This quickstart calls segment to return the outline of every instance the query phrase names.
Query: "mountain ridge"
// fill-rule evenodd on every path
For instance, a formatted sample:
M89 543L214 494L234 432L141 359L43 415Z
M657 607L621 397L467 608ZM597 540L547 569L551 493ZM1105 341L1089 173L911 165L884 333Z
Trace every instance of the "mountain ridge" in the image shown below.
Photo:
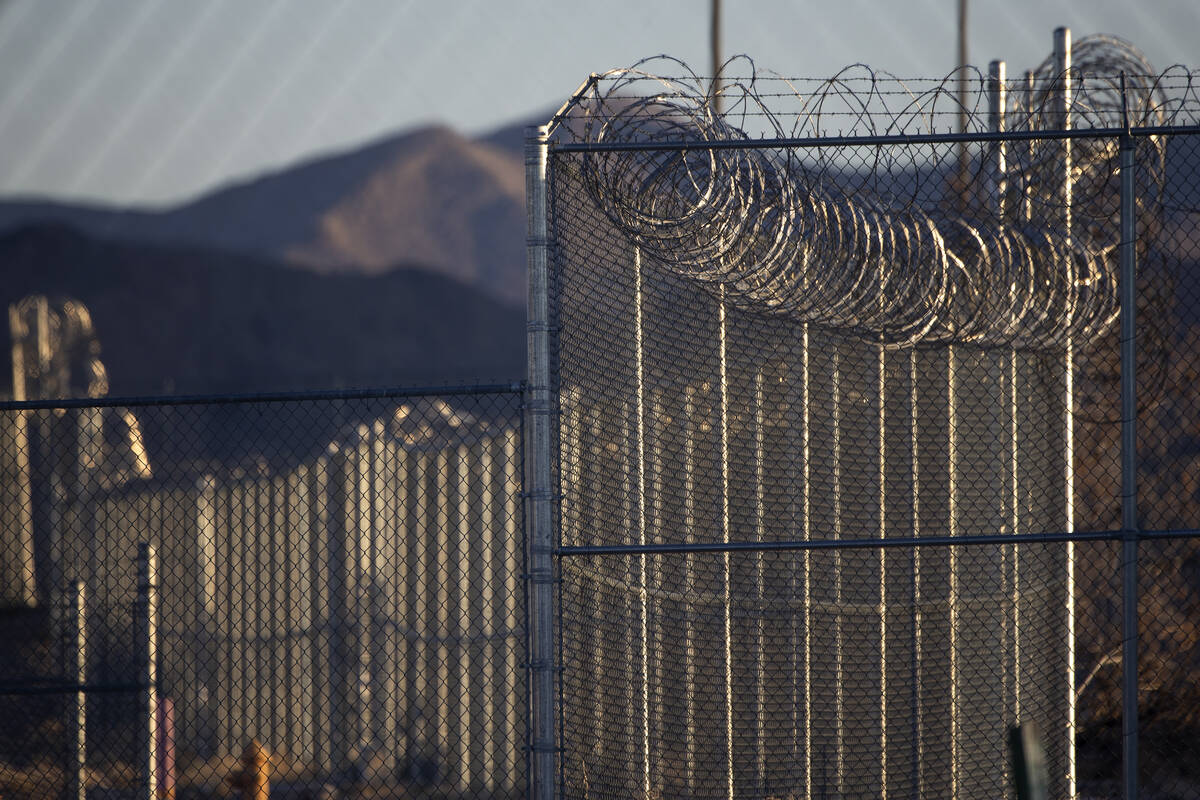
M262 256L311 271L383 273L398 265L418 265L478 287L510 306L524 303L524 177L520 153L484 138L471 140L444 126L429 126L372 141L359 147L313 157L284 168L235 181L180 204L158 208L58 201L49 198L19 197L0 201L0 233L38 222L65 224L104 239L176 244Z
M90 308L114 394L208 393L511 380L524 374L524 314L481 290L409 263L375 274L320 274L280 264L263 257L173 244L104 240L62 225L43 223L0 234L0 303L10 304L30 294L72 297Z

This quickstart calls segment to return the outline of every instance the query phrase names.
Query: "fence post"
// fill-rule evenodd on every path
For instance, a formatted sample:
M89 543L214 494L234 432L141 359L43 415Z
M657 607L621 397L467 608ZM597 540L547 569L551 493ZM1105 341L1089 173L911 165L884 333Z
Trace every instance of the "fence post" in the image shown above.
M635 492L637 543L644 546L647 542L646 501L648 483L646 477L646 406L644 372L642 297L642 268L640 247L633 250L634 262L634 330L635 368L634 448L636 477ZM640 695L642 768L642 795L651 797L651 765L650 682L647 578L648 558L643 552L638 558L639 585L637 591L639 603L637 636L641 639L637 659L641 669Z
M1022 533L1020 526L1020 489L1021 443L1019 434L1019 384L1022 371L1017 348L1010 345L1004 353L995 385L1003 394L998 400L1000 410L993 417L993 446L1005 452L1004 473L1004 499L1000 504L1001 516L995 529L1013 534ZM1010 609L1003 613L1003 646L1011 656L1011 665L1002 673L1006 681L1002 701L1014 723L1022 722L1020 646L1021 627L1020 606L1020 548L1016 544L1003 547L1002 587ZM1012 212L1008 198L1008 143L1002 140L995 143L990 154L989 176L991 209L1000 224L1007 224ZM989 132L1002 133L1008 129L1007 110L1006 62L994 59L989 65ZM1010 303L1015 310L1015 288L1009 288ZM1008 324L1015 331L1016 321L1010 313Z
M0 565L5 572L0 583L0 591L6 604L32 606L37 603L36 571L33 520L33 491L31 484L30 430L33 411L6 412L2 420L4 453L0 456L5 474L2 488L7 507L3 509L5 524L0 532L0 549L5 553ZM27 400L24 362L25 342L30 332L16 305L10 305L8 310L12 360L12 398L16 401Z
M348 444L331 446L329 457L328 526L327 558L329 571L329 602L328 615L330 627L329 690L330 701L329 736L336 779L342 782L354 782L360 753L359 729L361 700L358 683L360 676L358 653L359 630L357 589L358 583L356 548L358 526L352 486L354 465Z
M136 670L139 682L138 727L138 786L137 797L141 800L157 800L158 779L157 772L158 723L157 710L157 613L159 581L157 555L153 545L143 542L138 545L137 558L137 597L134 604Z
M1120 138L1120 276L1122 449L1123 613L1123 768L1124 797L1130 800L1138 795L1137 767L1138 749L1138 670L1137 565L1138 553L1137 470L1136 325L1136 202L1134 186L1135 142L1128 132L1128 116L1124 120L1127 132ZM1122 106L1125 111L1125 77L1122 73Z
M76 684L77 690L73 695L68 707L67 768L65 797L69 800L86 800L86 782L85 773L87 740L86 735L86 695L83 689L86 679L87 652L86 647L86 591L84 582L75 581L67 589L65 596L64 623L66 666L66 676Z
M549 286L547 198L548 125L526 130L525 158L528 225L527 234L528 295L528 382L525 413L528 443L526 467L529 504L528 524L530 625L529 631L532 773L531 778L533 800L551 800L555 794L555 763L556 759L554 617L555 589L553 502L551 491L552 407L550 376Z
M217 736L219 658L217 642L217 496L215 475L205 475L197 480L194 522L196 560L194 570L196 615L194 627L191 632L194 685L187 687L182 712L183 719L180 726L198 753L205 757L213 756L222 745Z
M1067 665L1065 686L1067 723L1066 754L1066 796L1073 797L1077 794L1075 733L1076 729L1075 688L1075 618L1074 541L1067 541L1065 558L1066 586L1065 592ZM1064 491L1065 533L1075 533L1073 456L1074 448L1073 404L1074 398L1074 343L1072 337L1068 337L1065 344L1063 410L1064 432ZM1054 122L1061 129L1068 130L1073 127L1072 113L1073 95L1072 36L1069 28L1061 27L1054 30L1054 69L1058 81L1054 95ZM1057 188L1062 210L1061 222L1067 251L1071 252L1074 246L1073 227L1073 163L1072 140L1066 137L1061 143L1060 183Z

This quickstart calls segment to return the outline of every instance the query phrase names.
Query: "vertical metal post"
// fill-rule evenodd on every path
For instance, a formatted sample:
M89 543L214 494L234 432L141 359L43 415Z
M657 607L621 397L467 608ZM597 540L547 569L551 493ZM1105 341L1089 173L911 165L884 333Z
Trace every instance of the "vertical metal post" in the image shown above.
M988 95L989 105L989 131L996 133L1006 131L1006 63L1001 60L994 60L989 63ZM988 169L989 192L993 210L999 220L1006 214L1007 172L1007 156L1006 143L998 140L990 151Z
M528 682L518 677L518 665L521 654L517 645L517 637L511 633L527 627L528 609L521 600L524 548L518 535L517 524L521 517L519 509L521 486L522 448L521 433L509 431L503 438L503 489L505 581L504 586L505 629L510 632L506 638L504 667L511 698L522 696L528 699ZM517 734L521 727L520 720L528 718L528 713L520 709L521 703L510 698L503 723L502 772L502 783L507 789L516 786L521 777L518 773ZM520 764L528 765L528 760L522 755ZM527 792L530 783L526 780Z
M723 286L718 298L719 377L721 448L721 472L722 542L728 544L731 540L729 408L727 349L727 313ZM731 603L731 563L730 554L727 550L722 553L723 573L723 618L725 705L726 718L725 722L727 766L727 797L731 800L735 797L734 771L733 667Z
M880 757L880 799L885 800L888 796L888 642L887 549L881 547L878 552L879 632L879 702L880 724L879 729ZM887 490L887 412L886 349L881 343L877 348L877 386L878 488L877 502L878 524L878 535L881 540L887 537L887 510L889 500Z
M100 538L96 533L95 494L98 483L98 471L102 468L104 441L104 408L81 408L74 412L74 451L70 457L71 483L65 528L73 532L75 539L72 549L76 551L75 558L86 558L87 564L76 567L76 577L87 574L93 585L101 585L101 559Z
M1067 796L1076 796L1075 755L1075 619L1074 542L1066 542L1066 639L1067 661L1065 687L1067 713L1066 740ZM1063 424L1064 428L1064 496L1065 532L1074 533L1074 483L1073 376L1074 354L1073 341L1068 337L1065 347L1064 364ZM1054 60L1058 83L1054 96L1055 123L1065 130L1071 129L1072 83L1071 33L1067 27L1059 27L1054 32ZM1067 252L1073 247L1072 235L1073 219L1072 141L1068 138L1061 141L1062 162L1059 166L1061 179L1059 200L1062 204L1062 224ZM1068 273L1068 280L1075 281L1075 276Z
M1027 221L1032 219L1033 197L1033 188L1031 177L1034 173L1035 142L1032 138L1025 141L1025 160L1027 173L1023 181L1021 218ZM1035 123L1035 79L1033 71L1025 71L1024 76L1024 104L1027 115L1027 129L1032 130Z
M804 752L805 797L812 797L814 792L813 767L813 739L812 644L813 640L812 621L812 561L811 550L805 549L803 553L803 613L802 617L804 664L803 680L804 686L804 734L803 738ZM810 385L810 334L808 322L802 325L801 386L801 438L802 500L801 515L803 540L807 542L812 539L811 446Z
M968 16L968 0L958 0L957 7L958 34L957 39L957 61L958 129L958 133L965 133L968 120L967 110L968 50L967 42ZM969 162L966 142L959 142L958 147L958 172L957 176L959 199L965 209L969 198Z
M1015 348L1009 348L1003 358L1004 375L996 375L996 390L1003 388L1002 410L994 419L1005 428L994 439L997 446L1002 442L1007 442L1007 455L1005 467L1005 498L1001 528L1012 534L1019 534L1018 505L1018 463L1019 459L1017 391L1019 376L1018 355ZM1011 649L1009 655L1011 665L1003 672L1003 678L1009 685L1004 695L1004 702L1010 702L1013 722L1020 722L1020 596L1017 589L1019 549L1016 545L1007 545L1004 555L1005 565L1002 576L1011 610L1005 619L1005 646ZM992 209L997 221L1003 225L1008 215L1007 142L996 141L990 155L989 178ZM1007 128L1006 63L1000 59L989 63L989 131L1002 134ZM1015 309L1014 284L1010 278L1010 309ZM1010 315L1009 326L1015 325L1015 320Z
M5 601L14 605L34 606L37 602L37 594L33 516L33 493L31 485L30 440L29 430L33 412L23 410L10 413L12 430L8 445L12 448L11 461L13 472L8 479L16 485L10 496L15 502L8 518L9 522L1 535L0 546L5 550L4 580L0 587ZM9 307L9 326L12 343L12 399L16 401L27 400L24 356L29 330L16 304Z
M637 478L636 489L637 527L638 545L647 545L646 505L647 484L645 443L646 439L642 314L641 251L635 247L634 254L634 335L636 392L635 421L635 448ZM650 677L649 654L647 556L643 553L638 556L639 568L639 615L640 649L639 658L642 670L640 694L640 707L642 719L642 738L641 743L643 763L642 785L643 797L651 797L650 732Z
M711 51L712 73L713 77L711 90L713 115L718 117L722 114L721 79L721 69L722 65L721 52L721 5L720 0L711 0L710 41Z
M912 756L911 775L914 794L920 797L924 795L921 777L924 758L922 675L922 628L924 621L922 610L921 576L922 566L919 548L915 541L910 549L912 624L910 681L912 685L911 716L910 724ZM919 373L916 348L909 348L908 353L910 396L910 424L912 489L910 494L911 534L914 540L921 536L921 484L920 455Z
M479 774L475 756L479 744L473 740L473 729L479 727L479 721L471 718L472 700L478 691L478 673L472 670L471 653L477 620L473 615L471 605L473 592L470 573L473 566L480 562L478 552L472 553L472 543L479 540L472 530L471 507L471 485L474 481L472 463L472 448L461 444L457 451L455 480L457 539L454 556L456 561L457 581L455 588L457 611L452 629L459 638L457 660L458 697L456 701L459 730L458 740L455 744L459 786L465 792L472 784L473 772Z
M950 745L950 796L958 799L962 767L962 747L960 742L961 712L959 701L960 672L959 665L959 547L950 546L948 554L949 579L948 594L949 645L948 650L949 669ZM961 532L959 518L960 492L958 445L959 436L967 433L958 416L960 394L958 390L959 346L948 347L947 360L947 421L948 425L947 482L947 506L950 536L956 536Z
M82 687L86 684L87 674L86 621L86 597L85 584L76 580L67 588L64 631L66 635L66 673L77 687L70 705L71 712L68 716L66 795L67 800L86 800L86 784L85 771L87 742L86 695Z
M526 179L528 298L527 354L528 376L525 405L526 455L526 491L529 498L527 529L529 576L528 580L530 672L530 697L532 709L532 755L531 796L536 800L551 800L555 795L555 764L556 760L554 616L555 602L553 549L555 545L551 468L552 450L549 305L548 221L547 196L548 125L526 130L525 157Z
M834 785L838 798L846 793L845 758L847 731L844 709L845 704L844 621L846 610L844 603L843 551L839 548L834 550L834 650L835 670L834 691L835 737L835 772ZM843 526L842 467L843 462L842 433L842 416L841 343L833 343L832 348L832 371L830 385L831 394L833 470L832 481L833 523L833 539L842 540L844 531Z
M498 534L503 532L503 517L496 513L497 498L503 497L503 490L497 486L498 480L494 456L499 440L490 435L481 448L479 465L481 478L479 516L483 553L480 578L481 629L486 642L478 652L478 665L483 691L481 726L484 738L480 768L483 783L489 793L496 793L498 782L505 775L497 767L497 751L511 743L499 734L501 709L505 696L499 677L505 674L498 666L502 653L498 645L499 636L511 628L504 619L504 592L496 590L502 583L505 570L500 558L502 543L498 541ZM390 686L391 702L399 701L403 694ZM396 669L403 661L396 660L389 667L389 671Z
M329 539L327 555L330 573L329 636L330 658L329 662L331 709L330 742L336 769L343 775L349 774L359 755L358 727L361 719L361 696L358 685L357 644L360 640L357 589L359 582L357 558L358 515L354 494L354 471L356 459L350 445L340 446L333 444L329 456L328 533ZM447 602L440 596L437 609L440 620L447 612ZM444 592L446 581L440 579L437 590ZM247 527L247 540L251 537L253 528ZM246 736L258 730L254 727L247 730ZM244 555L249 560L256 555L251 552ZM246 501L248 505L254 502L251 494ZM445 526L441 524L439 532L444 535Z
M686 728L685 785L689 796L694 796L696 789L697 754L696 707L696 662L698 655L695 614L686 614L684 621L686 646L685 665L685 707ZM697 522L696 515L696 471L695 467L697 419L696 389L690 384L685 388L684 403L684 520L686 542L690 544L695 543ZM685 561L685 582L684 589L688 597L694 597L698 590L697 571L692 554L688 553L684 555Z
M1137 797L1138 725L1138 658L1137 579L1138 563L1137 461L1136 334L1136 202L1134 185L1135 141L1126 133L1120 140L1120 271L1122 454L1123 608L1123 768L1124 797L1129 800Z
M766 579L764 559L762 551L754 553L755 607L754 633L755 643L753 654L755 673L755 704L754 708L755 728L755 791L764 791L768 784L767 775L768 766L766 736L766 654L765 621L766 615L764 583ZM754 540L760 542L766 540L765 459L765 415L764 376L760 368L754 376L753 409L755 493L754 510Z
M435 681L432 693L435 697L434 709L435 737L434 751L438 760L449 758L451 747L457 739L457 731L453 727L460 722L451 711L451 671L450 658L452 649L450 577L453 558L450 551L452 538L450 528L451 492L451 450L442 447L435 458L434 547L433 557L434 595L435 599L431 615L434 619L435 640L430 649L433 657Z
M157 627L159 578L156 548L148 543L139 543L137 553L137 597L135 601L134 612L137 639L136 644L137 669L139 682L138 745L138 800L157 800L158 789L157 672Z

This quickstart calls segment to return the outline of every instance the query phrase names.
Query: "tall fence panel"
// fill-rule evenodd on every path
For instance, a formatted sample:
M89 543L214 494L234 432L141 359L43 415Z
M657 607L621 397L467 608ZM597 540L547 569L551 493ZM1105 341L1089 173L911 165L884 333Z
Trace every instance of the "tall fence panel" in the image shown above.
M998 369L989 353L954 349L891 351L731 310L687 282L666 278L632 249L590 247L577 272L564 255L560 287L562 534L564 547L631 546L626 555L571 557L563 563L564 730L568 796L785 796L825 785L845 794L870 793L884 784L900 795L954 795L956 783L1006 791L1005 727L1033 716L1048 728L1069 701L1066 550L1063 544L1021 549L1000 544L905 551L862 548L750 552L689 552L689 548L766 545L829 540L997 535L1012 529L1004 491L1012 471L987 399L971 393ZM1017 487L1040 531L1064 530L1062 402L1044 379L1016 408L1031 448L1050 450L1022 475ZM619 241L604 219L568 206L559 222L562 252L598 229ZM571 163L563 156L556 173L558 202L571 190ZM999 680L995 658L1001 653L1013 674ZM635 552L655 545L679 549L678 553ZM1063 763L1065 732L1051 750ZM606 305L629 304L605 318Z
M549 136L550 332L558 408L561 795L568 797L1000 797L1016 792L1009 730L1031 722L1044 749L1051 797L1191 796L1196 787L1186 711L1193 625L1190 544L1198 534L1192 462L1191 321L1197 169L1188 159L1198 113L1191 73L1155 74L1125 42L1058 31L1047 63L1012 82L1000 63L960 95L952 82L916 87L852 70L827 83L725 75L721 117L709 83L670 61L592 76L556 117ZM942 132L964 96L976 105L963 135Z
M149 722L138 709L132 602L139 545L148 542L157 552L156 704L172 709L151 740L175 755L172 767L160 758L156 784L206 796L227 786L248 743L258 740L271 756L272 781L283 796L310 796L328 784L348 793L425 791L431 796L520 796L525 790L526 689L522 456L519 387L420 392L373 392L244 399L48 402L2 412L4 425L35 452L21 478L31 489L5 506L6 517L28 523L5 528L5 566L37 571L37 594L27 610L3 612L19 643L6 658L3 699L30 725L65 731L77 726L59 710L60 698L76 697L78 680L55 669L56 632L73 618L58 610L72 585L87 587L86 736L90 744L84 783L94 791L114 791L146 780L135 746ZM63 756L43 740L6 739L0 773L6 796L43 796L66 779ZM145 435L136 454L113 421L133 414ZM28 763L43 765L40 775L21 770Z

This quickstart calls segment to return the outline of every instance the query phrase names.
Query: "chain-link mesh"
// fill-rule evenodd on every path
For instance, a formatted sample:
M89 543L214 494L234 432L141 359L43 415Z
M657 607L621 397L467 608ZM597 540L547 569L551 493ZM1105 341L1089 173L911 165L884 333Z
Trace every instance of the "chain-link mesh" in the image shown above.
M530 325L530 336L552 335L553 409L533 401L531 414L556 412L556 489L523 487L520 394L513 389L183 401L13 403L0 408L1 656L0 793L14 797L251 795L263 759L276 796L516 797L530 791L529 763L554 747L527 734L526 670L558 680L559 793L570 798L1012 796L1011 727L1032 722L1045 749L1050 797L1122 797L1132 740L1144 796L1200 797L1193 675L1199 664L1197 540L1200 527L1200 283L1200 117L1192 73L1153 74L1119 41L1080 43L1071 99L1053 61L1009 84L1001 72L976 88L961 139L936 135L940 123L962 114L949 83L918 91L874 77L843 76L810 95L733 81L720 90L732 111L713 116L706 89L588 96L605 78L591 80L562 119L550 166L550 320ZM526 565L522 497L556 504L558 598L537 620L557 619L558 664L530 652L524 582L555 577ZM1120 265L1136 258L1136 460L1122 462ZM42 301L10 309L15 359L48 368L43 385L70 388L25 329L52 327ZM817 97L784 129L767 99ZM1122 481L1133 475L1139 514L1130 528ZM746 138L753 125L786 139L758 146ZM1122 157L1132 159L1133 191L1121 197ZM847 123L838 142L820 141L834 119ZM1134 615L1123 605L1134 576L1139 593ZM1128 212L1136 226L1131 248L1119 224ZM103 370L93 370L88 391L105 392ZM1134 66L1119 80L1097 69Z
M1139 384L1138 421L1138 507L1142 529L1153 531L1190 531L1190 537L1174 541L1141 542L1138 555L1139 606L1138 702L1141 770L1146 788L1163 796L1200 797L1200 754L1195 745L1200 718L1196 712L1196 672L1200 657L1200 453L1200 263L1200 134L1170 136L1166 151L1171 172L1163 190L1162 202L1165 212L1161 228L1138 233L1154 236L1162 252L1156 270L1145 277L1147 301L1139 300L1139 335L1149 328L1162 344L1143 355Z
M1049 748L1062 777L1069 744L1061 723L1068 700L1069 544L1019 550L1013 545L892 551L874 549L722 555L627 556L566 562L563 567L564 733L567 796L856 796L885 785L904 796L952 796L971 785L990 797L1007 787L1005 726L1031 717L1058 735ZM963 348L888 350L821 330L725 308L709 293L638 258L590 204L564 205L573 173L565 156L555 166L560 252L563 543L569 545L766 543L1066 530L1063 358ZM996 673L996 657L1023 650L1026 660L1003 681ZM607 229L609 249L583 243Z
M551 290L560 406L558 477L561 493L561 791L566 797L1001 797L1015 794L1009 730L1032 722L1045 749L1050 797L1122 797L1124 670L1122 451L1120 283L1122 207L1135 218L1139 530L1191 538L1200 524L1195 308L1200 161L1190 74L1077 76L1076 100L1056 106L1058 74L1046 67L1007 86L1011 117L975 139L936 136L933 102L949 93L912 94L873 78L869 90L831 80L796 124L815 138L753 142L745 130L778 124L770 103L797 90L729 80L722 90L735 111L714 117L705 79L690 93L678 80L625 72L593 79L564 111L550 153ZM1190 681L1197 665L1193 539L1139 544L1139 776L1145 796L1200 797ZM828 100L862 139L822 143L819 106ZM1174 134L1067 134L1062 127L1119 128L1178 123ZM911 102L900 117L875 113L891 87ZM1119 155L1133 153L1133 191L1123 205ZM1091 43L1080 58L1094 71L1111 42ZM886 140L917 125L928 125L925 139ZM999 82L972 96L981 110ZM929 275L946 266L956 274L940 284ZM966 129L990 127L979 114Z
M6 797L221 797L254 779L242 761L252 740L267 754L272 797L515 797L525 794L526 691L520 392L515 388L184 402L32 404L2 410L4 475L4 651L0 669L0 792Z

